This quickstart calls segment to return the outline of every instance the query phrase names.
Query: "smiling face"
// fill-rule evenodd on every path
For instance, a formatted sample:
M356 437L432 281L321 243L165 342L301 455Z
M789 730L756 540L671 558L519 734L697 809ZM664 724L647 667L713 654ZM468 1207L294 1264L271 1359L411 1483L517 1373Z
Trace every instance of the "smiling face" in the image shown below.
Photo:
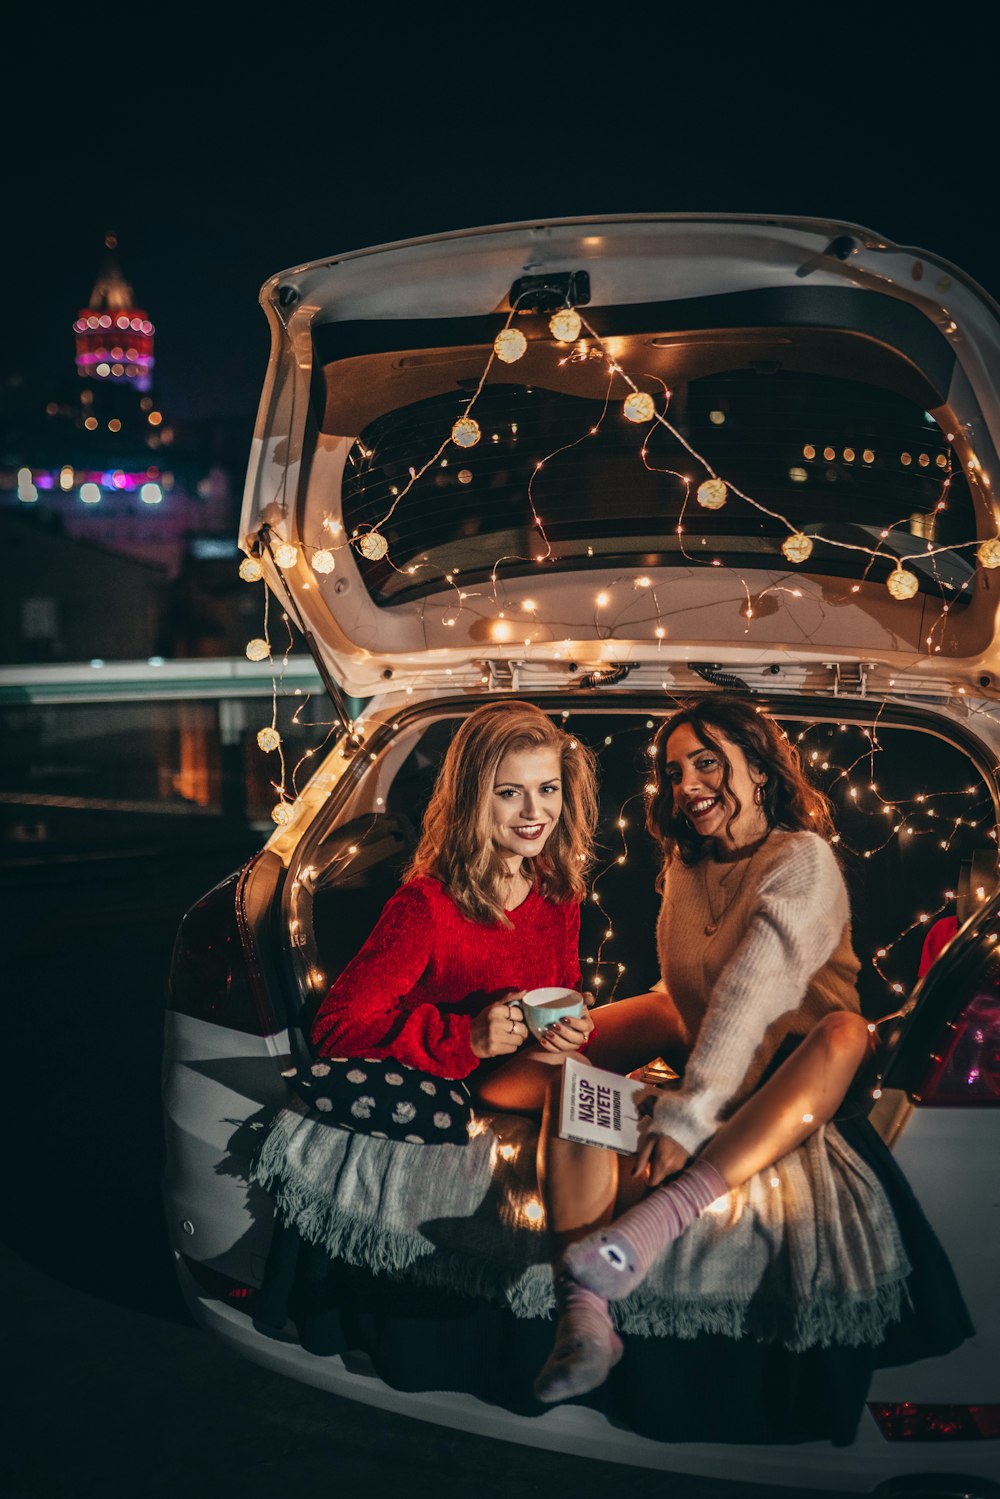
M717 750L707 745L694 725L683 722L671 733L667 743L665 771L673 790L674 803L678 812L685 816L699 837L715 839L721 851L731 851L763 836L768 827L767 819L755 800L755 789L767 780L764 773L751 767L743 751L719 730L712 731L729 767L729 791L724 785L724 764ZM726 827L735 810L738 799L741 811L731 826Z
M508 752L498 765L490 800L493 844L511 872L515 872L524 858L538 856L556 826L562 810L562 787L560 757L554 749L540 747Z

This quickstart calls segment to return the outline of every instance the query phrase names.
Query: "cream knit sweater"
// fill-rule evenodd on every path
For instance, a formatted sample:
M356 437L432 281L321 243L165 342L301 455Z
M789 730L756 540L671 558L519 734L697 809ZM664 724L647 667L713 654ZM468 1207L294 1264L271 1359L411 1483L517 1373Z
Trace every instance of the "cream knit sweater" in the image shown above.
M829 845L815 833L774 831L750 859L727 863L705 860L690 869L676 861L668 868L657 932L661 976L685 1024L691 1048L681 1087L658 1095L650 1126L694 1154L755 1086L785 1037L805 1034L828 1011L860 1009L855 981L860 966L851 946L849 901L839 867ZM715 935L706 935L706 927L717 924Z

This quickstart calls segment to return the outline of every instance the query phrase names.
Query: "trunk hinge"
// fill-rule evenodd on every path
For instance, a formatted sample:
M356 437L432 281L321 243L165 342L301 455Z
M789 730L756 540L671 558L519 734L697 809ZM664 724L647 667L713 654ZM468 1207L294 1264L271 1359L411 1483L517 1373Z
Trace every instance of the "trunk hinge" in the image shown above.
M522 663L518 661L498 660L491 660L481 663L489 678L488 686L491 691L502 690L510 690L516 693L519 689L519 674Z
M839 663L832 663L831 668L834 676L833 697L839 697L843 695L858 696L863 699L867 697L868 674L872 667L871 663L858 663L846 668Z

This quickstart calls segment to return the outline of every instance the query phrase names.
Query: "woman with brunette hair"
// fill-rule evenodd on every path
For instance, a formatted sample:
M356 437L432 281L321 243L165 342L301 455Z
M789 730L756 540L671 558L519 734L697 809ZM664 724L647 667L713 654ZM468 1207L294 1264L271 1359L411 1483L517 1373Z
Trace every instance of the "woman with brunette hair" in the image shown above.
M566 1235L556 1278L561 1315L553 1350L535 1385L537 1396L547 1403L593 1390L622 1356L622 1344L611 1324L608 1302L632 1297L654 1266L676 1300L675 1323L683 1340L726 1331L743 1353L747 1379L769 1379L801 1407L790 1421L808 1434L825 1435L824 1421L851 1433L861 1411L877 1348L901 1316L908 1324L884 1362L898 1362L954 1346L969 1334L967 1315L944 1256L904 1181L856 1102L842 1132L832 1125L861 1063L873 1047L873 1030L860 1015L847 893L831 843L833 828L828 802L804 777L797 753L773 718L750 701L718 694L676 713L661 726L654 741L646 825L664 853L658 930L663 1026L673 1026L667 1058L684 1074L677 1088L650 1092L632 1179L647 1195L611 1223L612 1196L588 1232ZM926 1323L923 1349L905 1312L935 1279L938 1305ZM730 1202L728 1231L719 1227L729 1193L746 1186L738 1209ZM777 1345L766 1366L746 1350ZM904 1254L898 1228L909 1229Z

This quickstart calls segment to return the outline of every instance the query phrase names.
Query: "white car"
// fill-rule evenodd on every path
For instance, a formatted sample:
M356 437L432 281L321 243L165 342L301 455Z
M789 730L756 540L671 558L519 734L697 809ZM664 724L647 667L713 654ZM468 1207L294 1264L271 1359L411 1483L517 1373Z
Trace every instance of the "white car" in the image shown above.
M992 483L1000 484L1000 310L956 267L852 225L804 219L653 215L498 226L349 253L275 275L261 291L273 338L240 525L248 586L271 590L270 625L247 650L281 665L287 613L327 678L337 726L307 761L275 766L275 832L258 856L189 912L178 937L166 1024L167 1212L181 1286L198 1321L254 1360L340 1394L466 1430L654 1469L825 1491L988 1495L1000 1481L1000 1313L996 1294L1000 1205L1000 899L993 895L998 801L1000 530ZM851 1446L661 1441L630 1429L627 1413L598 1399L536 1413L460 1390L401 1390L371 1335L336 1355L305 1351L293 1327L267 1328L256 1313L274 1226L273 1201L251 1178L251 1157L289 1095L282 1074L325 989L363 940L399 879L440 755L458 720L478 704L517 694L558 715L601 752L604 854L583 934L585 969L598 995L637 993L654 979L655 861L640 824L644 757L653 726L677 701L725 686L752 693L780 719L835 804L862 971L862 1006L881 1032L871 1112L944 1246L970 1310L976 1334L948 1355L878 1371ZM923 939L959 902L960 931L917 984ZM281 696L261 744L274 745L286 704Z

